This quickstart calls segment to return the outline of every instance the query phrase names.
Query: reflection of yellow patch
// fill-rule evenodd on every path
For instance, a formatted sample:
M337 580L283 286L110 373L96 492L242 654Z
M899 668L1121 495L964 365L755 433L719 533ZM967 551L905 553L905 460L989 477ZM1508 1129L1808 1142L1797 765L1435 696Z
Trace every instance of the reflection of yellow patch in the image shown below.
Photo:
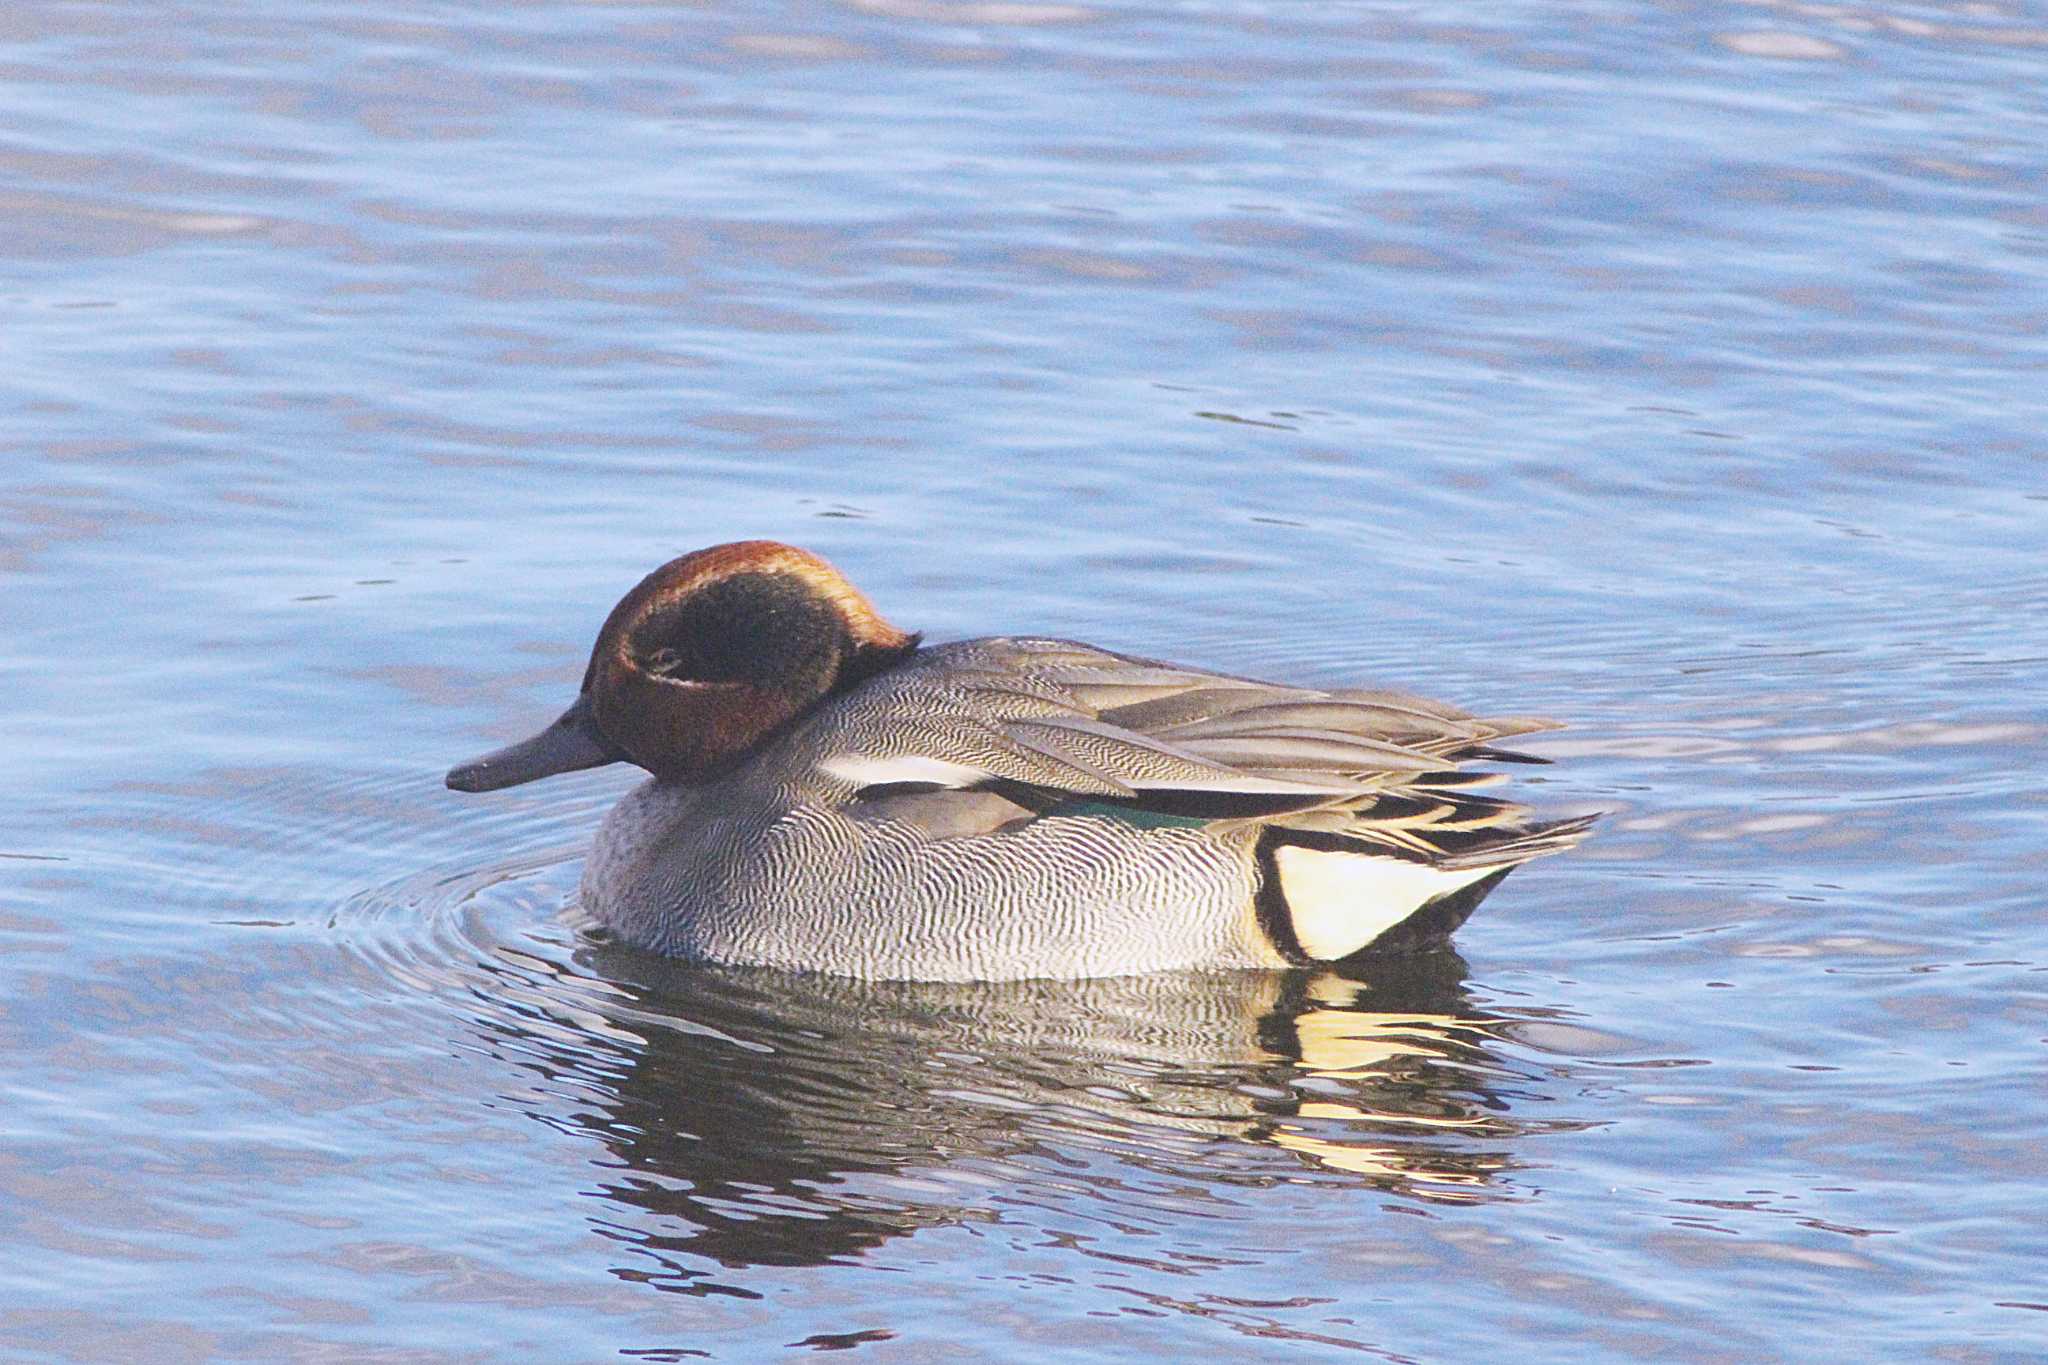
M1374 1013L1341 1009L1317 1009L1303 1013L1293 1021L1303 1068L1316 1073L1358 1072L1404 1057L1445 1057L1455 1034L1468 1028L1467 1023L1448 1016Z
M1491 1126L1488 1119L1473 1117L1464 1117L1371 1113L1343 1103L1324 1101L1302 1103L1297 1110L1300 1117L1344 1120L1444 1130L1471 1129L1485 1129Z
M1357 1002L1368 993L1360 984L1333 973L1316 976L1305 989L1313 1004L1293 1019L1303 1074L1343 1079L1409 1060L1452 1058L1458 1043L1486 1030L1483 1022L1437 1014L1380 1012L1358 1009ZM1279 1123L1265 1133L1273 1145L1305 1157L1325 1168L1394 1182L1422 1198L1471 1203L1504 1161L1469 1152L1452 1152L1424 1145L1393 1145L1383 1140L1350 1142L1312 1134L1297 1124ZM1418 1133L1491 1132L1499 1121L1490 1115L1441 1115L1375 1111L1338 1099L1315 1099L1299 1104L1297 1118L1368 1126L1373 1130L1404 1128Z
M1500 1163L1489 1163L1484 1168L1456 1170L1428 1163L1429 1149L1340 1143L1313 1136L1283 1124L1271 1132L1271 1140L1281 1148L1303 1155L1330 1169L1433 1188L1411 1188L1412 1193L1450 1202L1475 1202L1478 1196L1470 1192L1484 1187L1491 1173L1500 1168Z
M1300 1016L1294 1023L1303 1067L1315 1073L1354 1072L1383 1065L1398 1058L1420 1055L1442 1055L1414 1035L1403 1036L1400 1030L1374 1030L1362 1026L1358 1016L1338 1011L1317 1011Z

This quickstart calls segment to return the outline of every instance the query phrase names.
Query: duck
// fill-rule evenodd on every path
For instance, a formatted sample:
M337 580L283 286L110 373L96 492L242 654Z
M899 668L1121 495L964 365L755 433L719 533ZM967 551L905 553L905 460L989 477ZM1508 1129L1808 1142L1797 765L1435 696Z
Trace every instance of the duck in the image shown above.
M1440 947L1511 869L1579 843L1598 814L1545 819L1481 789L1504 779L1485 764L1546 762L1498 742L1559 727L1532 715L1484 718L1400 691L1287 686L1040 636L994 636L932 644L892 624L825 558L782 542L750 539L689 552L656 568L618 602L600 628L575 701L539 734L450 769L446 786L474 794L622 761L649 774L605 814L584 862L578 899L603 938L672 958L881 980L982 981L1113 977L1192 969L1283 969Z

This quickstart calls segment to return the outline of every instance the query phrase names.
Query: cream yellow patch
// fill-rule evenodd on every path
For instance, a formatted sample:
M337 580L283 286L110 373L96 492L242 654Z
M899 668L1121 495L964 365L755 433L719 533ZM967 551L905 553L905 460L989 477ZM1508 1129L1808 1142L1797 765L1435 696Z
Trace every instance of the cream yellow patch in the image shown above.
M1333 960L1357 951L1410 916L1426 902L1467 885L1499 870L1493 867L1449 871L1401 859L1281 845L1274 854L1281 895L1289 911L1294 935L1304 951L1316 959Z

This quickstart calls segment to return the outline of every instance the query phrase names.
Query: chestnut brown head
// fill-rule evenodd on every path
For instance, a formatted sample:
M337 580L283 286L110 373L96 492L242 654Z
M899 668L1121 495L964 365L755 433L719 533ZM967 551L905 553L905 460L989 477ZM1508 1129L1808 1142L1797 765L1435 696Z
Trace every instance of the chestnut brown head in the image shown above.
M892 627L830 564L809 552L768 540L714 546L675 559L655 570L618 603L600 630L576 703L541 734L456 768L446 778L451 789L480 792L624 758L667 780L693 781L714 775L827 696L864 680L910 654L918 638Z

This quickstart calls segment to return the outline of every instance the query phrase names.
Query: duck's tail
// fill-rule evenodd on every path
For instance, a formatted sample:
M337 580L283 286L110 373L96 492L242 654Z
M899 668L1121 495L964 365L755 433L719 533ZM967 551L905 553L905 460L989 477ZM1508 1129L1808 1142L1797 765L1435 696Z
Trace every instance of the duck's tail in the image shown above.
M1598 814L1534 823L1515 821L1519 808L1465 796L1456 801L1457 810L1387 811L1387 800L1366 811L1317 812L1264 825L1257 844L1260 881L1257 905L1260 924L1281 954L1295 961L1331 961L1367 951L1407 950L1437 942L1459 927L1497 883L1522 862L1569 848L1584 838Z

